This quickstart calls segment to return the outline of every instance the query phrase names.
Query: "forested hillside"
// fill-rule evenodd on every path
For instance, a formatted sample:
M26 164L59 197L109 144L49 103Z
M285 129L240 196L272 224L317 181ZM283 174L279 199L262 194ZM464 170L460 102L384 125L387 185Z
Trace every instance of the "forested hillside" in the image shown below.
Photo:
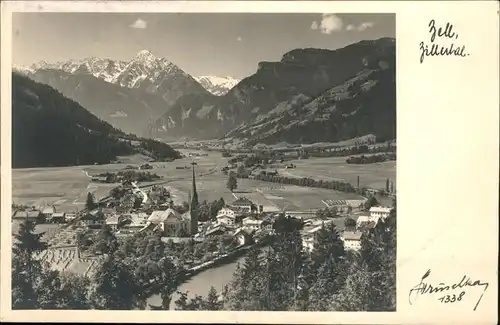
M61 166L108 163L120 156L143 152L141 146L145 140L127 135L109 124L99 119L77 103L65 97L61 93L49 86L38 83L26 77L13 73L12 80L12 168L34 167ZM176 158L180 157L179 153L166 144L151 140L155 143L155 156ZM138 145L133 145L131 140L137 140Z

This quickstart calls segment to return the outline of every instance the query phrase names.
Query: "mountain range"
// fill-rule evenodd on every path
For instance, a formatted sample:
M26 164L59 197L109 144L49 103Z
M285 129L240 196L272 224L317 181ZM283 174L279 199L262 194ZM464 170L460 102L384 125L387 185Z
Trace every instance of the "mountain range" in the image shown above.
M217 96L221 96L227 94L240 80L228 76L224 77L220 77L211 75L209 76L205 76L195 77L196 80L207 90L212 94Z
M180 97L172 107L155 123L155 136L167 139L183 137L198 139L220 138L235 139L249 145L261 143L268 144L280 142L297 143L330 142L340 141L373 133L380 140L394 139L396 134L395 55L395 40L389 37L376 40L363 41L335 50L316 49L312 48L296 49L284 54L279 62L260 62L256 73L242 80L224 96L215 96L211 94L188 94Z
M139 138L133 135L128 135L96 117L74 101L65 97L58 91L47 85L39 83L13 72L12 80L12 168L62 166L101 163L108 163L114 160L119 156L139 153L149 156L154 159L173 158L179 158L180 154L168 145L154 140Z
M166 59L156 57L149 51L141 51L129 62L95 58L51 64L41 63L28 68L18 69L34 80L50 85L66 96L76 101L100 118L125 132L166 140L223 138L238 141L248 145L284 142L293 143L336 142L373 133L379 139L394 139L396 134L395 55L395 40L391 38L361 41L336 50L308 48L292 50L284 54L279 62L259 62L257 72L241 80L228 77L205 76L193 77Z
M14 71L24 74L36 81L50 85L66 96L76 101L100 118L125 131L142 136L150 136L149 130L156 120L164 114L168 109L181 96L185 94L207 94L211 91L219 95L227 92L228 88L237 83L237 79L209 76L197 78L205 85L203 86L194 78L175 65L164 58L157 58L150 51L142 50L131 61L127 62L93 57L84 59L53 63L40 62L29 67L14 67Z

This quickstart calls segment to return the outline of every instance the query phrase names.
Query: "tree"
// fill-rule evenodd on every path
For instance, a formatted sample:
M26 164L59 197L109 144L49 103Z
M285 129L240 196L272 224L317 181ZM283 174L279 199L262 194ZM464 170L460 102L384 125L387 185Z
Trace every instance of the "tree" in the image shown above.
M88 192L85 206L88 211L94 210L97 206L95 199L92 193Z
M386 188L385 188L387 193L391 192L390 191L390 181L387 177L386 182Z
M109 173L106 177L105 182L108 183L114 183L118 181L117 175L113 173Z
M260 249L253 248L248 253L244 261L243 265L238 265L233 275L233 279L224 290L224 303L225 309L236 310L277 310L275 306L281 303L275 299L279 294L271 290L280 287L283 281L279 278L281 269L273 269L274 265L270 265L275 256L273 252L268 251L266 257L262 258ZM271 259L268 255L272 255Z
M93 277L93 285L90 297L92 302L93 308L97 309L112 310L131 310L137 308L143 309L145 306L145 298L143 295L143 290L136 281L134 276L121 259L117 258L113 255L104 256L104 260L98 267Z
M227 187L232 193L237 187L237 178L233 175L235 174L231 173L228 178L227 183Z
M361 266L353 265L346 280L345 285L337 294L334 294L332 298L331 309L335 311L368 311L370 306L370 300L373 299L370 295L370 275L365 264L361 264Z
M160 290L160 296L162 300L162 310L170 310L170 304L172 297L173 293L174 293L177 286L177 282L178 270L170 258L164 257L160 262L160 267L162 271L161 274L161 280L162 286Z
M134 209L139 209L142 205L142 199L139 197L135 197L134 204Z
M127 191L124 187L120 185L120 186L115 187L111 189L109 193L111 197L118 200L119 199L125 195ZM88 201L88 198L87 199Z
M43 281L38 293L40 302L40 307L43 309L77 309L82 310L91 308L88 294L89 292L90 282L88 278L70 273L66 274L51 270L43 272Z
M96 238L94 246L94 250L103 254L111 254L115 252L118 248L118 242L110 227L108 225L104 225L99 231Z
M388 311L395 310L396 296L396 280L395 276L396 270L396 213L394 210L389 217L384 220L379 221L376 227L370 230L368 234L362 238L361 256L370 275L369 281L371 298L369 308L373 311Z
M346 218L344 224L346 228L352 229L356 227L356 221L354 219L350 218Z
M175 310L188 310L189 305L188 296L188 292L177 292L179 296L179 297L175 302Z
M365 203L365 210L369 210L370 208L378 205L378 201L377 200L374 196L370 195Z
M343 243L338 234L334 224L331 223L325 227L324 223L321 228L317 232L315 235L315 242L314 249L311 254L312 270L316 271L326 262L332 258L332 263L338 262L344 255L344 248Z
M310 303L309 301L310 310L321 311L326 311L329 309L332 302L331 297L338 292L344 286L344 282L347 276L346 267L342 260L335 260L334 256L329 256L326 260L320 267L315 281L310 289Z
M18 233L14 235L15 241L12 250L12 303L13 309L37 309L39 305L36 289L41 281L40 276L42 272L42 264L34 255L41 252L47 248L47 244L41 241L41 239L44 233L35 234L35 223L27 219L19 225Z
M279 276L275 275L271 277L276 283L272 285L274 289L279 291L278 295L273 297L276 299L279 310L289 310L294 308L298 284L305 262L306 257L303 252L302 239L300 232L300 226L294 224L289 231L285 231L277 232L277 239L270 245L275 254L274 261L271 261L272 267L272 272L280 272ZM294 218L285 218L290 220L289 223Z
M217 214L225 205L224 199L222 198L218 199L220 200L213 201L210 205L210 211L209 216L211 220L214 220L217 215Z
M219 296L216 290L213 286L211 286L208 293L207 297L205 301L204 308L202 309L207 310L214 311L221 310L223 305L221 301L219 300Z
M240 165L237 169L237 173L240 177L245 175L246 170L245 169L244 165Z

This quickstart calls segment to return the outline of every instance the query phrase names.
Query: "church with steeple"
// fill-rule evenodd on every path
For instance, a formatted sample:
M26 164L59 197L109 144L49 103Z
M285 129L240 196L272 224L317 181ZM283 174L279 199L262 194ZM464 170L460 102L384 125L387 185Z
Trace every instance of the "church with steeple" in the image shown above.
M197 191L196 186L195 174L195 170L194 168L195 164L193 161L192 166L192 187L190 205L190 211L189 209L190 215L190 232L192 236L193 236L198 233L198 219L199 203Z

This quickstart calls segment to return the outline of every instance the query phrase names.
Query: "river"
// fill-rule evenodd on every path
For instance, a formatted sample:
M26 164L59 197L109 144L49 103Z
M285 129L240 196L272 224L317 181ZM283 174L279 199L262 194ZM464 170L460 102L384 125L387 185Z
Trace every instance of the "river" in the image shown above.
M242 264L244 262L245 256L241 256L234 261L205 270L195 275L178 287L177 291L184 292L189 291L188 296L193 298L195 294L204 296L205 298L208 293L211 286L213 286L220 293L224 285L228 284L231 280L238 263ZM161 298L159 294L154 294L147 301L149 307L149 304L159 306L161 305ZM175 310L175 302L179 296L176 292L173 296L170 306L170 310Z

